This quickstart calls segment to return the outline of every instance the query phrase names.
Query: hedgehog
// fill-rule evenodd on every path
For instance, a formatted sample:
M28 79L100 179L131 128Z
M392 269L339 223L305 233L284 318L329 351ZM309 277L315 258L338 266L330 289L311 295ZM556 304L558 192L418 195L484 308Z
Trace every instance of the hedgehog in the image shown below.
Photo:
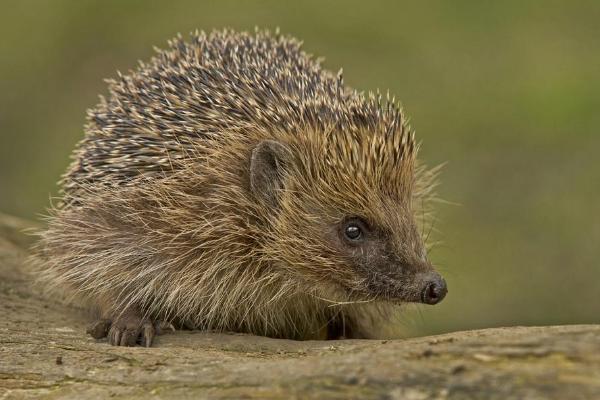
M159 50L148 63L140 62L137 68L108 82L110 94L88 113L85 135L73 154L73 161L61 181L60 199L52 206L35 250L39 277L45 287L57 290L75 304L94 310L96 318L87 332L116 346L150 346L164 327L251 334L290 339L378 338L382 325L393 320L403 303L438 304L447 294L447 284L428 259L423 225L434 190L437 172L416 161L419 146L398 102L387 94L358 92L345 86L341 71L335 75L322 67L322 61L303 51L300 41L280 33L257 29L251 33L228 30L191 33L189 38L176 37L165 50Z

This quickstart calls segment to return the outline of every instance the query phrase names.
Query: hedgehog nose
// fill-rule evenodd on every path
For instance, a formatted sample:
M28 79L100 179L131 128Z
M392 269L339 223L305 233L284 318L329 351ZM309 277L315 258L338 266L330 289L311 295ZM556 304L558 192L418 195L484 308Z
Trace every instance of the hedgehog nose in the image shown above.
M447 286L445 281L442 277L438 276L431 281L427 283L421 295L421 299L423 303L433 305L438 303L443 300L447 293Z

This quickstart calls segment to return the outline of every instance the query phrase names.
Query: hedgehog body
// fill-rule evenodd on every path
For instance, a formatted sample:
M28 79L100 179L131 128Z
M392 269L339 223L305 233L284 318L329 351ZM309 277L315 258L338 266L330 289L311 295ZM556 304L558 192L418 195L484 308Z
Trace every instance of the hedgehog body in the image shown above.
M432 174L417 165L415 140L398 106L375 95L366 96L344 86L341 75L328 73L291 38L259 31L254 34L223 31L193 35L189 42L179 38L137 70L110 82L110 95L89 112L85 135L74 154L74 160L62 181L62 200L52 212L37 248L43 280L72 294L72 298L98 308L104 321L97 338L108 334L111 344L133 344L147 321L168 321L192 328L245 332L284 338L371 337L378 335L375 326L395 313L398 303L410 301L436 303L446 294L445 283L428 262L416 221L416 206L430 195ZM129 325L116 323L132 315ZM135 332L124 340L127 329Z

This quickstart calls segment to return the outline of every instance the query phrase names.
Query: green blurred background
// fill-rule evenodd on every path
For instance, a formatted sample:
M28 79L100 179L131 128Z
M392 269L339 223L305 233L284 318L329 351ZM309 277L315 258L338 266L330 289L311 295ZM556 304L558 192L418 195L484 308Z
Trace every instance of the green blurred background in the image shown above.
M149 59L153 46L165 47L167 38L196 29L277 27L304 40L307 52L326 57L325 66L336 71L343 66L347 84L362 90L388 89L400 98L423 145L421 157L431 165L449 161L442 174L441 197L458 205L439 205L437 226L442 242L430 255L449 281L450 295L437 307L420 307L403 318L410 335L484 327L523 324L599 323L600 314L600 2L592 1L396 1L269 1L219 2L73 1L2 1L0 24L0 211L32 219L44 210L56 189L55 183L68 164L71 149L82 136L85 110L96 103L98 94L107 92L103 79L136 66L137 59Z

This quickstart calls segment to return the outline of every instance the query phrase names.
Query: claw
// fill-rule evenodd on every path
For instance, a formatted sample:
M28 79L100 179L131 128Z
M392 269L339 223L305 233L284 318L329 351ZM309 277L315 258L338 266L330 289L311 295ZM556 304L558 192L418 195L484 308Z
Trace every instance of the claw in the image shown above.
M152 323L148 322L145 322L142 328L142 340L141 344L146 347L151 347L155 334L155 329Z
M121 337L121 330L117 326L113 324L109 332L108 340L111 345L118 346L120 345Z

